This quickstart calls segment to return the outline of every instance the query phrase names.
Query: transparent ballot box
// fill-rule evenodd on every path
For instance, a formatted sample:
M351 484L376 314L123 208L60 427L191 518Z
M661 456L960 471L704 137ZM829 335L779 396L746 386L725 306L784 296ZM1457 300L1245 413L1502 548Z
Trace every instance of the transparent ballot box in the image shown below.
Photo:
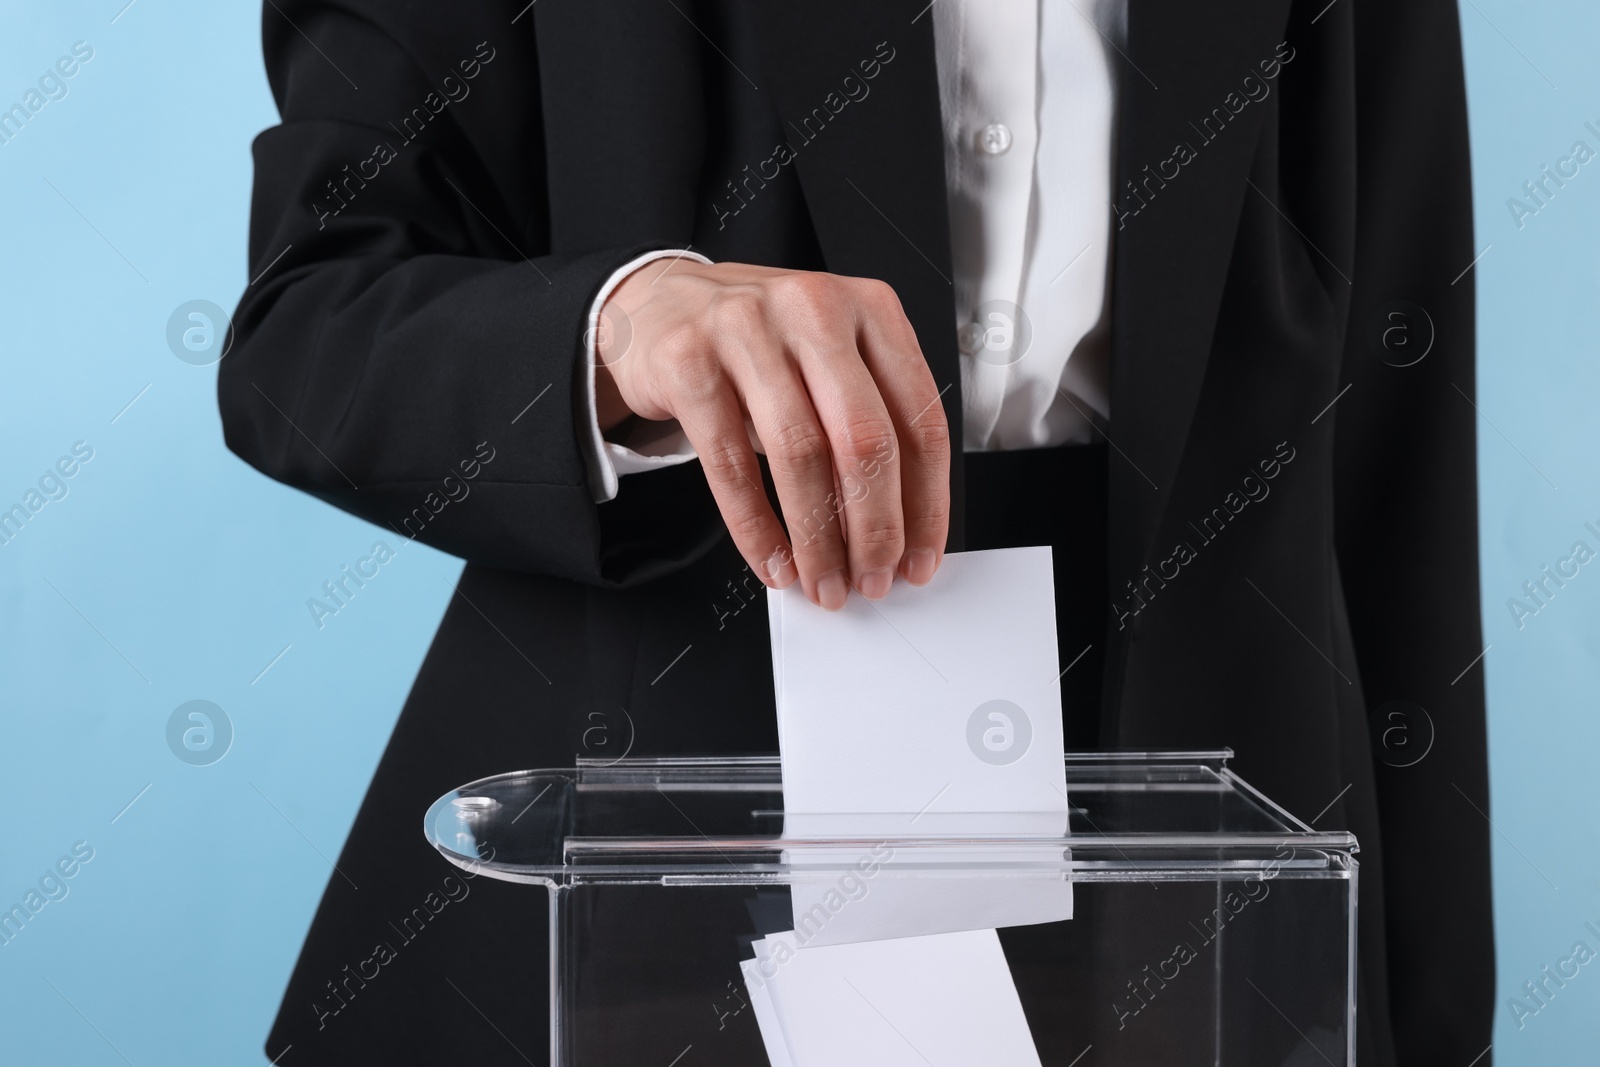
M1354 1064L1357 841L1348 833L1314 831L1232 773L1226 751L1068 754L1066 834L1006 834L1006 823L942 822L938 812L910 813L886 834L882 818L856 832L834 820L827 837L795 832L812 824L785 813L777 757L581 761L573 768L509 773L473 782L439 799L426 814L425 833L447 860L480 875L527 884L527 922L549 924L550 1063L555 1067L637 1064L766 1065L768 1060L742 964L764 936L793 929L799 942L871 940L875 931L984 929L1001 926L990 904L1069 892L1072 919L999 928L1000 945L1042 1064L1088 1067L1305 1067ZM530 980L530 1011L543 1011L544 981ZM939 1048L927 1048L918 1060L943 1067Z

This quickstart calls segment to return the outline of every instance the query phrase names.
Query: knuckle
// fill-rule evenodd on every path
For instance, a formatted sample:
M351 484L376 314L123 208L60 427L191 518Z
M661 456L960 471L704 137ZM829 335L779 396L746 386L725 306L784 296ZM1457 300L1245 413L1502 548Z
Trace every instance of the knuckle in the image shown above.
M764 316L764 301L759 287L742 285L724 287L711 298L707 306L706 317L708 325L716 334L742 336L748 334Z
M903 518L907 542L923 544L941 541L948 528L950 509L948 497L941 493L935 496L924 496L915 500L908 500Z
M859 520L851 521L849 533L849 545L852 553L866 559L878 560L888 556L897 556L904 544L905 528L898 515L886 515L865 521Z
M692 325L683 324L674 327L656 338L651 345L652 355L662 363L670 367L694 362L706 352L705 338L700 330Z
M840 431L839 451L842 457L857 465L870 460L893 454L896 444L896 435L892 424L886 417L868 413L859 413L847 417Z
M826 507L820 505L790 518L789 524L795 551L798 556L808 561L842 556L842 545L837 533L838 522L835 515Z
M800 310L817 312L831 309L837 305L838 284L833 276L819 272L796 272L783 276L772 283L776 294L785 306Z
M891 285L879 279L871 278L864 278L857 281L858 300L867 309L882 315L903 318L903 309L897 294Z
M717 361L710 351L703 345L688 346L685 341L671 356L666 358L662 376L663 390L680 402L705 401L716 395L721 386L721 373Z
M907 446L917 453L933 456L948 456L951 444L951 436L946 416L936 400L909 428Z
M708 480L714 488L737 490L746 485L747 449L734 441L720 441L700 453L700 459Z
M786 470L810 471L827 462L830 454L828 442L820 427L813 420L802 419L789 422L779 427L775 433L769 449L769 461L776 458L781 461Z
M755 508L736 508L730 513L724 512L724 520L732 537L736 544L759 544L764 542L763 536L767 529L768 521L765 515Z

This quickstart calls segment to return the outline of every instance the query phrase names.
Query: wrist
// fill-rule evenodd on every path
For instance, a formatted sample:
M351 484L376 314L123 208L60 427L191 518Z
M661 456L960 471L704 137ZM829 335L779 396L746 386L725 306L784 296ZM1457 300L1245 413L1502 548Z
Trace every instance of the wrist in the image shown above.
M628 407L602 355L596 362L594 374L594 396L597 425L603 434L608 433L636 414Z
M656 283L671 270L675 280L714 266L704 255L685 249L654 252L617 271L602 290L597 307L590 314L590 353L594 363L593 398L597 427L604 436L631 419L665 420L671 417L652 404L643 411L636 410L625 397L624 383L638 374L623 374L624 360L643 358L634 321L652 301L661 299L668 286L657 288Z

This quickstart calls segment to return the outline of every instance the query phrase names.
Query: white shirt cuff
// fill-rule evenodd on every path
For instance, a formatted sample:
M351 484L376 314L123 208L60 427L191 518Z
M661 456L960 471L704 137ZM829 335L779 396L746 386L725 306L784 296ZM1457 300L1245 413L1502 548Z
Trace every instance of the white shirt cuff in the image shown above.
M611 501L617 495L620 476L675 465L695 458L696 454L676 422L646 422L629 432L627 444L606 441L598 425L594 381L601 308L618 285L640 267L664 258L682 258L710 266L712 261L700 254L686 250L667 249L642 254L614 271L600 288L590 307L585 334L584 409L587 421L587 434L580 433L580 444L595 503Z

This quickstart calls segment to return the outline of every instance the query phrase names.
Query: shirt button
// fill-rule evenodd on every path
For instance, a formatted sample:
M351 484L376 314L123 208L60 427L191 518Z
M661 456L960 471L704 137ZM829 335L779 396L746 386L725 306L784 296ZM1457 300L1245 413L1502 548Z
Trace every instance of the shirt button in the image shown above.
M991 155L1000 155L1008 151L1012 143L1012 134L1008 127L1001 123L991 123L981 130L978 137L978 146L982 152Z
M983 350L986 336L984 327L978 322L972 321L959 328L957 337L958 347L962 353L968 356L974 356Z

